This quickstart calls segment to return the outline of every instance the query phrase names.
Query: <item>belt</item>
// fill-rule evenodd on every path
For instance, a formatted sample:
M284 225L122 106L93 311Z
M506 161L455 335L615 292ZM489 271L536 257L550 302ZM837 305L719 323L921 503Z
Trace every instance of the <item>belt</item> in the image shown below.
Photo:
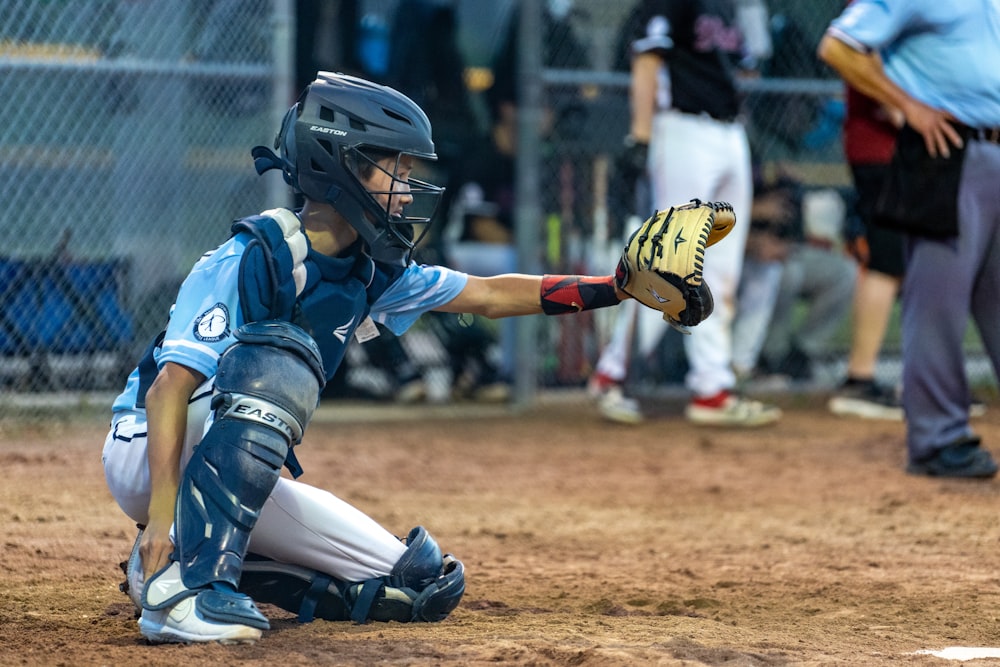
M978 128L962 125L958 125L963 138L970 140L977 140L1000 145L1000 127Z
M989 143L1000 144L1000 127L994 127L990 128L974 128L972 137Z
M705 111L689 111L673 107L661 108L660 111L675 111L687 115L724 123L733 123L739 120L739 116L717 116Z

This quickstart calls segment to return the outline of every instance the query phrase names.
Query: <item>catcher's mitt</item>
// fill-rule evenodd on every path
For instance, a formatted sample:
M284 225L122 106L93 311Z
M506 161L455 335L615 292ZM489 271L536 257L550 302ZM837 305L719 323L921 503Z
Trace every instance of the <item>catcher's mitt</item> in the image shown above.
M725 202L704 203L694 198L687 204L656 213L644 222L630 237L617 268L615 278L617 287L645 305L663 312L664 319L687 334L687 327L696 325L712 314L714 303L711 292L702 277L705 249L723 239L732 229L736 220L732 207Z

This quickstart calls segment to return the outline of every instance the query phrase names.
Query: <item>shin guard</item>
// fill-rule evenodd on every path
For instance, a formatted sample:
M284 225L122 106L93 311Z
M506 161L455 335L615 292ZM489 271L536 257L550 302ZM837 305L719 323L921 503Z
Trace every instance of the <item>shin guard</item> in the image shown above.
M239 342L228 349L220 359L213 400L214 422L194 451L179 488L175 521L177 557L184 586L189 589L203 589L215 583L227 584L234 590L238 585L250 535L264 504L273 489L290 448L299 442L316 406L324 379L320 356L314 342L304 331L286 322L270 321L248 324L234 332Z

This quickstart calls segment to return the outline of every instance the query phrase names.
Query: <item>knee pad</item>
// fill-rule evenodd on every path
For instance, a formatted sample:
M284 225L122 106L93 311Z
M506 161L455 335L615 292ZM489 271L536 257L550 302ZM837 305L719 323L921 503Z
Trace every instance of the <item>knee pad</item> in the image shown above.
M443 556L440 548L436 542L422 526L417 526L410 531L406 539L407 549L394 566L387 582L396 587L422 590L441 574Z
M266 602L297 614L300 622L309 622L316 618L332 621L377 622L436 622L444 620L459 604L465 589L464 565L449 554L442 556L436 543L423 528L415 528L410 535L416 537L389 576L358 582L346 582L316 571L251 555L246 560L239 590L260 602Z
M292 446L298 443L318 404L320 393L325 385L325 374L320 352L314 340L302 329L287 322L274 320L250 323L240 327L233 333L238 342L221 355L215 381L217 418L230 416L247 421L256 421L268 427L284 431Z
M351 612L351 619L361 624L367 621L431 622L441 622L459 605L465 589L464 565L449 554L445 554L439 562L439 574L432 579L421 589L394 586L383 578L350 585L342 594L348 599Z
M450 554L442 555L440 548L432 536L420 525L411 530L407 538L407 549L396 563L388 579L387 587L418 593L412 604L411 621L434 622L444 620L458 605L465 591L464 565Z
M218 581L237 587L250 535L265 501L272 491L291 446L299 441L317 404L323 379L320 357L311 338L296 326L282 322L261 322L243 326L235 332L239 342L228 349L220 359L213 405L216 419L199 444L185 470L179 490L175 520L178 559L184 584L194 590Z
M437 543L423 527L412 528L407 538L407 549L397 562L389 576L350 585L344 593L350 602L352 620L362 623L368 620L403 620L406 615L411 622L435 622L444 620L459 603L464 593L464 565L449 554L443 556Z
M460 602L465 590L465 583L464 564L449 554L445 554L442 561L442 574L432 581L417 597L413 602L412 609L412 621L435 622L443 621L456 608Z

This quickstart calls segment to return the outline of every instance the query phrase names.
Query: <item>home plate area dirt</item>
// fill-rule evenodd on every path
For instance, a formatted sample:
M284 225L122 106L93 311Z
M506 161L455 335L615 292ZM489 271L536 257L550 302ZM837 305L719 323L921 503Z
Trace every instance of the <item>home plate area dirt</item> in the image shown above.
M367 512L398 536L422 524L467 567L467 591L459 608L442 624L298 623L292 614L264 605L273 627L255 646L148 645L138 633L131 603L117 588L135 530L106 492L100 461L107 416L66 418L48 423L0 422L0 459L6 478L0 489L0 665L533 665L575 666L658 665L1000 665L986 648L1000 646L1000 481L936 480L905 475L904 425L833 418L819 403L784 405L786 416L777 426L745 431L692 427L682 419L679 406L662 405L644 425L625 427L602 422L583 396L538 404L528 411L468 412L384 407L384 418L345 404L325 405L298 450L307 483L326 488ZM987 446L1000 456L1000 407L973 423ZM978 652L944 651L950 647L981 647Z

